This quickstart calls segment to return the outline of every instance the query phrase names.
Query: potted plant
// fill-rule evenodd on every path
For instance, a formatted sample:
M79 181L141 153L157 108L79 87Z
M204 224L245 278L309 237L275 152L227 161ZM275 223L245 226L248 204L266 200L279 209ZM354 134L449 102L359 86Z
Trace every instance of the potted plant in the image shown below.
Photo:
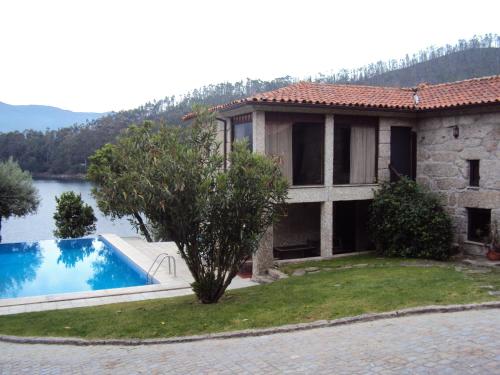
M487 258L492 261L500 261L500 231L498 225L498 221L494 220L490 227L490 232L489 239L488 243L485 244L488 250L487 254Z

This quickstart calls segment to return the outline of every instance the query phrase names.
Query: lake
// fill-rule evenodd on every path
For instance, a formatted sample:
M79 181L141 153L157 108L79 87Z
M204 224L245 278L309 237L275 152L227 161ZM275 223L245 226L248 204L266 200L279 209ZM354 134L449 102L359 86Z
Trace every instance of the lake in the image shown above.
M3 243L14 242L18 242L53 239L53 233L55 226L53 217L56 205L55 197L66 191L73 191L81 194L83 201L94 208L94 213L97 219L96 228L96 234L105 233L112 233L122 236L137 236L137 233L126 219L112 221L108 218L104 217L99 210L95 201L91 194L92 183L84 181L42 180L35 180L34 184L38 189L41 200L37 213L21 218L11 218L7 220L2 220L2 225L1 234Z

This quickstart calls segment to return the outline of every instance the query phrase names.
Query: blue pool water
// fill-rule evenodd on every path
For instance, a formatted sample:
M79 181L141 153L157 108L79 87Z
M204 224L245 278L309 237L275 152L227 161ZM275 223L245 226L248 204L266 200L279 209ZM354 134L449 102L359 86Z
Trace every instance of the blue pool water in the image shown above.
M126 257L101 238L84 238L82 239L52 240L33 242L0 244L0 298L10 298L85 291L136 286L147 284L146 275Z

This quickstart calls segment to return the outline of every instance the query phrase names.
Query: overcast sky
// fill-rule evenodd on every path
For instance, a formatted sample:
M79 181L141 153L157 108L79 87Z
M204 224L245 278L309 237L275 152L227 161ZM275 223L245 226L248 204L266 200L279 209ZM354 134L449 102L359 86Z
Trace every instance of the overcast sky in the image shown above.
M328 1L256 0L248 1L134 0L64 0L60 1L38 0L0 0L0 101L12 104L40 104L56 106L77 111L107 111L133 108L150 100L181 93L206 84L250 78L269 79L286 75L302 77L318 73L335 71L343 67L352 68L382 59L399 58L431 45L441 45L488 32L499 32L500 1L426 1L420 0L400 1Z

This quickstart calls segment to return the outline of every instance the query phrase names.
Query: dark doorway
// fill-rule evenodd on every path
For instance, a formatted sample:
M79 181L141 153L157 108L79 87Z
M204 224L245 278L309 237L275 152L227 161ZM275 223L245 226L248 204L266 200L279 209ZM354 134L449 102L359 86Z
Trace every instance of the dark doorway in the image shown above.
M334 218L334 253L338 253L370 250L372 247L369 237L368 229L369 207L371 200L360 200L358 201L342 201L334 202L333 212Z
M416 154L417 142L416 133L412 131L410 127L391 127L391 162L390 160L391 168L391 181L397 180L399 176L406 176L414 180L416 177L416 161L417 159Z
M480 242L484 243L488 241L488 237L490 232L491 218L491 209L475 208L467 208L468 214L468 234L467 238L469 241Z

